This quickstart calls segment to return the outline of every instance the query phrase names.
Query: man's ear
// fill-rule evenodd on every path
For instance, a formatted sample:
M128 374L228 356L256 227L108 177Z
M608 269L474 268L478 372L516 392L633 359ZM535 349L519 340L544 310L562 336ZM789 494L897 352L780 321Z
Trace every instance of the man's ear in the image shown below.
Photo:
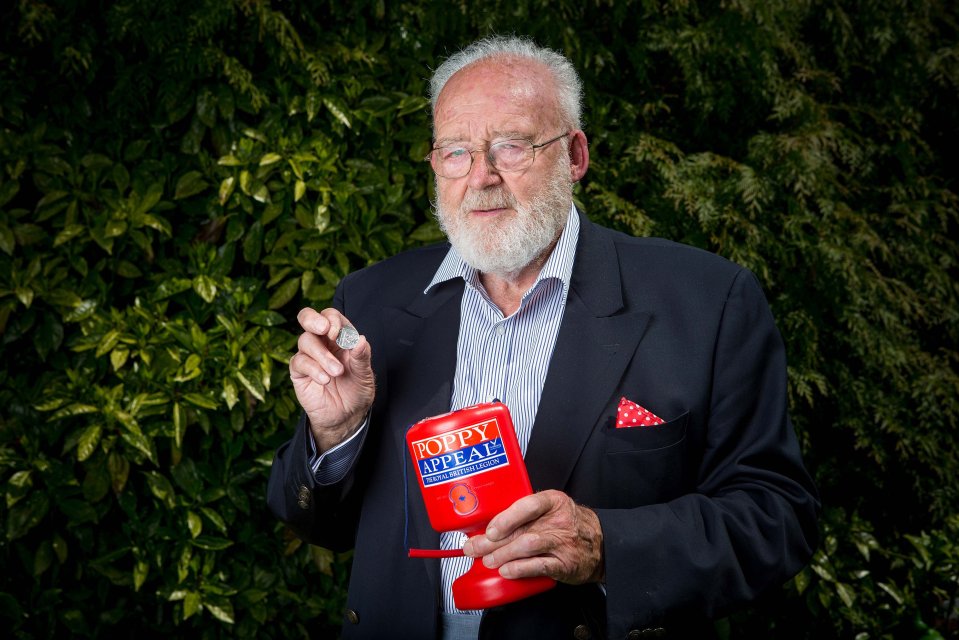
M570 133L569 151L570 163L570 174L572 182L578 182L586 174L589 164L589 158L588 141L583 131L579 130L575 130Z

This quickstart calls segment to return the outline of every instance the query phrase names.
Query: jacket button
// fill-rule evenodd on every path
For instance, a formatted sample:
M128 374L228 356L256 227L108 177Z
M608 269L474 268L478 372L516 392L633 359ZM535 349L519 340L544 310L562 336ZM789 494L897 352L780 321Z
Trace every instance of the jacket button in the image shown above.
M346 609L344 613L346 620L350 623L354 625L358 624L359 620L359 617L356 611L352 609Z
M297 497L298 501L298 505L303 509L308 509L310 505L311 497L311 493L308 487L302 484L299 489Z
M581 624L576 626L573 632L573 638L576 640L591 640L592 635L588 627Z

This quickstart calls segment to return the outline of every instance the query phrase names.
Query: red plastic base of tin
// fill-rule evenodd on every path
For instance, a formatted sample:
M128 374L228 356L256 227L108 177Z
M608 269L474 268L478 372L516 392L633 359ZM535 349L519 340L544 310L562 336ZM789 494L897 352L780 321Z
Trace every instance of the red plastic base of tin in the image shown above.
M554 587L556 583L553 579L545 577L512 579L502 577L496 569L489 569L477 558L469 571L455 581L452 586L452 593L456 607L460 609L484 609L502 605L544 592Z

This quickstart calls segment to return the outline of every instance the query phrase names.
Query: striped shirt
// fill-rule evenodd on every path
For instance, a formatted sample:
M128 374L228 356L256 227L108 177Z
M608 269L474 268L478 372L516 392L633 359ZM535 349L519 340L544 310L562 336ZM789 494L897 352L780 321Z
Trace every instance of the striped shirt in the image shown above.
M575 208L571 208L566 225L555 247L534 283L523 296L519 308L506 318L484 290L477 271L463 262L455 250L451 248L426 291L439 283L461 277L465 282L457 347L457 360L450 410L498 399L509 408L521 449L525 455L568 295L580 224ZM469 568L473 559L462 557L441 560L441 583L445 613L478 614L483 612L458 610L453 603L451 589L453 581ZM454 532L441 534L441 549L461 548L466 539L463 534Z

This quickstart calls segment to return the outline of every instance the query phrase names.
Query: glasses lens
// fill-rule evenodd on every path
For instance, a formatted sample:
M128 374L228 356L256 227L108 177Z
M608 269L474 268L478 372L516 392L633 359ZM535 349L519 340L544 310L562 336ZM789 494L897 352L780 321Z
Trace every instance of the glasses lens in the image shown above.
M433 150L431 154L431 163L436 173L444 177L460 177L468 173L471 165L471 155L468 150L462 147L441 147Z
M506 140L492 145L488 151L495 169L502 171L519 171L528 167L533 157L533 150L532 143L526 140Z

